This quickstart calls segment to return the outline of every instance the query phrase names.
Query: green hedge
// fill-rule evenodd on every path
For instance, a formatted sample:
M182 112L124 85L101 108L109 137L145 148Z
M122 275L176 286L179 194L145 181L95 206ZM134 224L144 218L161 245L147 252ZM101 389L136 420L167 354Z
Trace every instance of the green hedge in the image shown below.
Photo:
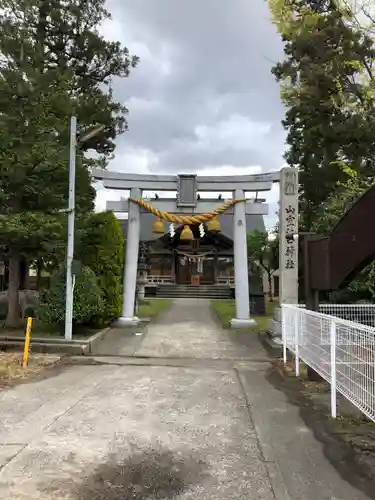
M91 213L87 221L83 236L77 251L77 258L81 260L85 266L89 266L98 279L98 283L102 291L104 308L100 316L98 315L95 320L96 323L105 324L121 315L122 301L122 286L124 259L124 248L125 244L122 227L120 222L112 212Z
M100 317L103 313L104 309L104 304L103 295L97 279L94 273L89 267L85 266L80 273L76 275L74 291L73 323L76 325L89 324L93 323L96 317ZM46 324L59 324L63 323L65 319L66 291L66 275L65 268L61 268L52 278L51 283L51 287L43 292L40 297L37 308L37 313L40 320Z

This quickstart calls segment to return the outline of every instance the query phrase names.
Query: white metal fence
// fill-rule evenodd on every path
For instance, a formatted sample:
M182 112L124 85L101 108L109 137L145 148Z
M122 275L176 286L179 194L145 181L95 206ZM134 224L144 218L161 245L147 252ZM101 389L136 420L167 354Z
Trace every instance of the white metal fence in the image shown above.
M350 401L369 418L375 422L375 328L355 321L333 316L332 312L340 313L340 308L349 307L345 306L327 304L326 308L331 314L320 312L311 311L297 305L282 305L282 336L284 356L284 363L287 359L287 349L294 353L296 376L300 375L300 360L308 365L326 380L331 386L331 411L332 417L336 418L336 393L340 393ZM370 309L372 307L375 311L375 306L366 306ZM364 312L365 315L370 314L369 310ZM357 305L358 308L365 305Z
M319 304L319 312L337 317L343 319L369 326L375 327L375 304Z
M319 312L324 314L328 314L339 318L344 319L369 326L375 327L375 304L365 304L319 304ZM306 306L303 304L299 304L298 307L304 308Z

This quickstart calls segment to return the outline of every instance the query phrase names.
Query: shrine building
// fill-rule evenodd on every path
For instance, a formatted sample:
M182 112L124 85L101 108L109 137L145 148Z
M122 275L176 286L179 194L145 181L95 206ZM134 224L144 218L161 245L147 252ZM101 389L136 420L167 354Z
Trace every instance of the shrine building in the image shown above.
M191 233L185 234L183 226L175 226L175 234L171 236L168 223L156 219L151 213L141 213L140 236L140 254L143 252L147 261L147 282L145 288L146 296L173 297L191 297L226 298L234 297L234 262L233 239L233 214L223 214L213 221L204 224L204 236L200 234L201 230L198 224L190 226ZM253 303L252 309L263 310L264 297L261 272L253 263L249 262L249 276L243 278L249 280L250 295ZM246 233L256 230L265 231L263 215L246 215ZM128 220L121 220L125 237L127 233Z

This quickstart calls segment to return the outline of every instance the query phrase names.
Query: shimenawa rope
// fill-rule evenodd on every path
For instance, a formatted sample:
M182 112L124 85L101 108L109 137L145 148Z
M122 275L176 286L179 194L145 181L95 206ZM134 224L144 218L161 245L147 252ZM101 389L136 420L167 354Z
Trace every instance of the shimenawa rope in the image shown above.
M240 202L245 202L247 199L229 200L224 204L213 211L201 214L193 215L187 215L183 216L161 211L152 206L151 204L140 198L140 199L129 197L129 201L131 201L135 203L157 217L171 223L187 225L198 224L210 221L227 210L232 206Z

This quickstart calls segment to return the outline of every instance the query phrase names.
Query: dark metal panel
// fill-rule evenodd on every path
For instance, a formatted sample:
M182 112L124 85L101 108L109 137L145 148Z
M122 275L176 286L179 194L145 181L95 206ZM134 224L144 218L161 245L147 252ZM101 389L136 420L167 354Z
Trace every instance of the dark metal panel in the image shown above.
M309 243L309 247L311 271L311 287L317 290L334 290L345 286L367 265L375 258L375 185L357 200L341 219L331 233L330 237Z
M373 260L375 252L375 229L374 225L375 219L375 187L373 187L360 198L344 216L333 230L330 237L331 282L332 290L344 286L364 267Z
M308 253L309 263L308 267L310 271L310 288L317 290L330 290L331 288L330 265L329 238L322 238L320 239L308 241ZM302 268L306 269L305 264Z

